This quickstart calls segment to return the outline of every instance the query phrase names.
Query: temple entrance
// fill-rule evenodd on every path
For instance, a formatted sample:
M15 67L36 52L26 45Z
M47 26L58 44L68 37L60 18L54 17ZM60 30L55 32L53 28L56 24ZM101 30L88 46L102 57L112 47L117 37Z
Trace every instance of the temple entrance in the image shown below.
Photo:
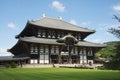
M77 64L77 58L78 60L77 55L73 55L71 56L72 62L72 64Z
M64 64L68 64L69 62L69 53L64 51L62 51L61 54L61 63ZM64 47L64 49L65 49L65 48Z
M69 62L68 59L68 55L62 55L61 60L62 58L62 64L67 64Z
M78 41L75 37L70 34L67 35L57 40L57 42L62 43L66 44L64 45L66 46L62 46L62 53L61 51L62 58L61 56L62 62L61 60L62 64L64 64L71 63L69 64L73 63L77 63L77 62L76 58L75 60L76 56L71 56L71 51L74 46L74 44L78 43ZM74 52L75 52L75 51L74 50Z
M53 64L57 64L58 62L58 55L51 55L51 61Z

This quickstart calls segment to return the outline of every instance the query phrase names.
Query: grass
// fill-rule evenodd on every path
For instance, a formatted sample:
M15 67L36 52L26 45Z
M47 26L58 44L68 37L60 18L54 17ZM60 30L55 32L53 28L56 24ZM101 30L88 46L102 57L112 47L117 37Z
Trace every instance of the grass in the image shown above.
M7 69L0 69L0 80L120 80L120 73L119 71L105 70L98 70L80 69L64 68L16 68L10 69L11 68Z

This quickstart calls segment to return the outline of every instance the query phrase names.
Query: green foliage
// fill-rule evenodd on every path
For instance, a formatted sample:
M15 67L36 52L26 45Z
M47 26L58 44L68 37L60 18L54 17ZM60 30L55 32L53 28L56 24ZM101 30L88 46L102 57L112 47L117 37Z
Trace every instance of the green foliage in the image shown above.
M107 31L114 35L118 38L120 39L120 26L116 27L118 28L111 28ZM119 22L120 22L120 18L118 16L114 15L114 18Z
M6 68L10 68L10 64L9 63L5 63L4 65Z
M3 65L7 68L16 68L17 66L18 65L14 62L9 62L11 63L6 63Z
M108 46L105 48L104 48L97 53L96 53L98 57L107 58L105 59L110 61L106 63L104 63L105 70L106 69L111 69L116 70L120 70L120 41L113 41L115 42L110 42L104 43Z
M0 69L0 80L120 80L120 73L119 71L109 70L95 70L85 69L81 69L65 68L10 68L8 69Z
M101 53L99 52L98 51L95 55L96 59L97 58L101 57Z
M106 47L102 49L98 52L97 52L95 56L98 57L100 57L105 58L109 60L113 58L112 57L116 55L115 51L116 47L116 45L120 43L119 41L115 41L113 42L109 42L103 43L107 45Z
M112 59L108 64L107 62L107 66L105 63L105 67L108 69L120 70L120 42L117 46L116 44L116 49L113 51L116 53L115 57L114 55Z
M119 42L115 45L115 49L111 50L113 51L111 52L116 54L114 55L109 63L106 63L104 64L105 68L109 69L120 70L120 42ZM109 32L114 35L119 39L120 39L120 26L117 27L119 28L113 28L109 29ZM114 18L119 22L120 22L120 18L118 16L114 15Z
M120 27L119 25L117 29L115 28L113 28L109 29L109 32L116 36L116 37L120 39Z
M104 65L105 69L106 69L119 70L120 70L120 61L116 60L111 60L110 62L104 63Z
M15 62L11 62L10 64L11 68L16 68L17 66Z

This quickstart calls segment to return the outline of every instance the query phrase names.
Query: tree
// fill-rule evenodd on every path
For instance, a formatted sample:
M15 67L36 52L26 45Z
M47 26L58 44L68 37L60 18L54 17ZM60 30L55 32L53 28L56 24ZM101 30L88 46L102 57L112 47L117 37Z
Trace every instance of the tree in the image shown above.
M116 41L111 41L113 42L107 42L103 44L106 44L106 47L102 49L97 53L96 52L96 57L102 57L100 58L110 59L115 55L114 50L116 47L116 45L120 42Z
M111 60L112 60L113 56L117 55L116 54L115 50L117 45L120 44L120 42L118 41L113 41L104 43L106 46L106 47L101 49L100 51L95 54L95 58L96 56L95 61L97 63L102 63L107 62Z
M116 48L112 51L116 54L112 57L112 59L109 63L105 64L105 67L109 69L114 69L115 70L119 69L120 71L120 43L119 43L115 46ZM108 32L109 32L114 35L119 39L120 39L120 26L117 27L119 28L110 28ZM120 22L120 18L118 16L114 15L114 18L119 22Z
M119 25L117 29L115 28L110 28L108 32L109 32L114 35L118 38L120 39L120 27ZM114 18L119 22L120 22L120 18L115 15L114 14Z

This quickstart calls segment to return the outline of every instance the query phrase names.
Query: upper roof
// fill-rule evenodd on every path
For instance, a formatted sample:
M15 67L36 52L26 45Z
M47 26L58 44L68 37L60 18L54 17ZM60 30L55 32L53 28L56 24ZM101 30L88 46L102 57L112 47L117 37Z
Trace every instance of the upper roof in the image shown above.
M34 21L29 21L28 23L35 25L40 26L47 28L59 29L64 30L76 31L83 32L87 32L94 33L95 31L96 30L92 30L85 28L75 25L72 24L59 19L55 19L44 17L42 19Z
M34 43L47 44L61 45L66 45L63 43L59 43L58 44L57 39L49 39L43 38L29 37L21 37L20 40L22 41ZM86 41L78 41L78 43L74 45L79 46L92 47L105 47L105 45L104 44L94 43Z

